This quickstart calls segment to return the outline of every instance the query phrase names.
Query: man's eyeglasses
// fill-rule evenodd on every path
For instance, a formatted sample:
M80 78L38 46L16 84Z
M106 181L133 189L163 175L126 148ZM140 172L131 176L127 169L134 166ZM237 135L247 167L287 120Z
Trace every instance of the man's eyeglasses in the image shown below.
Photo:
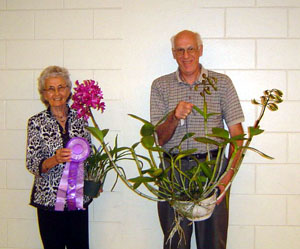
M186 48L188 49L181 48L173 49L173 50L177 56L183 56L185 53L186 52L190 55L194 55L198 50L198 48L190 47Z
M57 88L53 87L49 87L48 89L44 89L44 91L48 92L50 94L55 94L56 92L56 91L60 93L64 93L66 89L68 86L58 86Z

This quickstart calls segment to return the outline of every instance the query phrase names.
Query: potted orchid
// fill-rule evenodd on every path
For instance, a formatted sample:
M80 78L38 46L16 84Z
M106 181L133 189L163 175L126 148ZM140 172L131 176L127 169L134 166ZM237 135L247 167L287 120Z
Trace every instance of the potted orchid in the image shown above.
M120 160L124 159L126 157L126 153L123 149L118 147L117 137L116 136L113 149L109 145L105 145L109 152L111 156L111 161L109 158L103 147L100 145L98 148L93 144L90 156L86 160L86 168L84 185L84 189L85 195L92 197L98 197L102 189L108 172L114 168L112 163L116 164ZM77 110L77 117L79 118L83 117L87 121L92 115L92 120L95 125L97 125L91 111L91 109L101 110L101 114L105 109L105 104L103 101L103 94L101 89L98 85L94 80L84 80L83 83L75 82L76 86L74 95L72 97L73 102L72 107L73 109ZM106 129L102 131L103 139L107 134L109 130ZM111 191L115 186L118 179L118 174L113 185ZM120 166L119 169L125 174L122 168ZM90 128L86 127L88 129Z
M205 137L194 137L194 133L188 133L184 135L180 143L175 147L168 151L159 146L155 130L157 126L164 121L168 114L164 117L155 125L150 122L137 116L130 114L130 116L142 122L143 124L140 130L141 140L129 147L113 148L126 155L126 159L133 161L136 166L138 176L128 179L122 169L117 163L111 150L104 140L107 130L101 130L95 121L90 108L96 108L91 105L86 113L90 116L95 127L87 127L91 133L100 143L111 164L117 174L130 189L142 197L155 201L167 201L173 206L176 211L176 223L170 236L170 240L176 231L183 239L184 235L180 227L180 220L185 217L191 220L201 220L209 218L214 209L217 200L223 196L217 196L216 189L224 175L232 168L233 159L237 154L238 158L232 180L226 187L227 190L235 177L242 162L247 150L252 150L269 159L273 159L255 148L250 147L251 139L264 132L260 128L259 124L264 115L266 108L275 112L278 108L278 104L282 102L282 91L275 89L264 91L264 95L260 97L260 101L252 100L253 104L261 106L261 112L254 125L248 128L248 135L244 134L234 137L230 137L227 130L220 128L213 128L211 132L207 130L207 121L212 115L221 115L217 113L209 113L207 108L206 95L210 95L212 91L217 91L217 79L208 77L203 75L204 80L194 88L198 91L203 98L203 110L194 105L194 110L204 117ZM205 161L199 161L196 157L197 166L188 171L182 171L180 159L187 156L192 157L197 149L181 150L181 144L188 139L193 139L198 142L206 144L207 148L207 156ZM225 148L230 144L234 147L233 152L224 173L221 170L225 158ZM217 146L218 150L217 157L212 159L209 148L212 145ZM138 145L145 149L146 155L137 152ZM245 140L244 145L238 146L238 140ZM145 186L148 192L140 190L141 185ZM172 152L175 148L178 152L174 157ZM164 160L168 160L168 165L167 167ZM167 159L163 155L168 155Z
M273 158L254 148L250 147L252 139L264 131L260 129L259 124L264 115L266 108L275 112L278 108L278 104L282 102L282 91L275 89L264 91L264 95L260 97L260 101L252 100L253 104L261 106L261 112L254 125L248 128L248 137L245 133L231 138L227 130L220 128L214 128L209 132L207 126L207 121L212 115L221 115L217 113L209 113L207 108L206 95L210 95L212 91L217 91L217 79L208 77L203 75L204 80L195 87L195 91L201 90L200 94L203 98L203 111L196 106L192 107L204 118L205 137L194 137L194 133L189 133L185 134L180 143L180 144L168 151L159 146L155 132L157 126L163 121L165 117L155 125L134 115L129 115L144 123L140 131L141 137L140 143L148 152L149 158L137 154L134 147L129 148L133 156L138 159L136 163L139 174L139 176L127 180L133 184L133 188L136 189L142 184L155 196L157 201L168 201L178 213L178 221L183 216L193 221L197 221L209 218L213 211L217 201L226 193L238 171L241 165L247 150L251 150L268 159ZM207 150L207 156L205 161L200 161L196 158L194 158L198 165L190 170L183 172L181 169L181 158L188 156L192 158L197 149L181 150L181 144L188 139L193 139L198 142L206 144ZM233 160L237 154L238 158L233 177L221 196L217 196L216 189L224 175L232 168ZM224 173L221 168L225 159L226 147L230 144L234 147L233 152ZM218 152L217 157L213 159L209 151L210 144L218 147ZM159 167L154 158L154 153L158 154L159 160L162 167ZM166 168L163 154L167 155L170 166ZM142 159L148 162L149 167L145 168L140 162ZM244 145L238 146L238 140L245 140ZM172 150L177 149L178 153L173 157ZM177 226L175 230L181 229Z

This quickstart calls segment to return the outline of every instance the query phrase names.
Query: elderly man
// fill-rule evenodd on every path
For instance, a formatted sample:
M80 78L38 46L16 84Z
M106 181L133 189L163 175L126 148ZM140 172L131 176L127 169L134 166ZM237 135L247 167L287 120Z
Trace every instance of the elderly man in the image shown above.
M199 34L187 30L183 30L171 38L173 56L178 65L178 70L170 74L160 77L153 82L151 90L151 120L153 124L159 120L167 113L172 112L165 121L157 128L157 132L159 144L167 150L179 144L180 141L186 132L194 132L198 136L204 136L203 118L192 110L194 104L199 107L203 107L203 99L194 88L195 84L201 83L204 75L218 78L218 90L207 96L208 108L209 112L222 113L208 120L208 128L217 127L223 127L223 119L229 129L231 137L244 133L241 122L245 121L237 94L230 78L226 75L207 70L199 63L199 59L202 55L203 51L203 45ZM225 249L226 245L228 224L228 209L224 198L219 200L211 218L203 221L194 222L196 234L197 249ZM162 229L164 234L164 249L189 249L190 245L193 226L189 220L185 219L180 223L185 233L185 239L179 243L179 237L177 233L173 236L171 245L168 239L174 220L174 211L168 202L158 202L158 212ZM206 152L206 146L191 139L188 139L182 145L182 150L186 149L197 148L197 158L205 158ZM221 195L224 191L226 186L230 181L233 175L233 170L229 170L222 180L219 189ZM195 162L182 159L182 164L188 167L192 167Z

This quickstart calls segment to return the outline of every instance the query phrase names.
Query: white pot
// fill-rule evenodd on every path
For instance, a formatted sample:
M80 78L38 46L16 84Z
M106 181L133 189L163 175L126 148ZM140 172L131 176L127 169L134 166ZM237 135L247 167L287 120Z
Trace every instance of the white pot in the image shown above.
M207 219L211 216L213 212L216 205L216 201L217 195L215 190L213 194L213 195L201 201L194 203L195 202L185 201L176 201L171 204L174 209L179 213L188 219L192 221L199 221Z

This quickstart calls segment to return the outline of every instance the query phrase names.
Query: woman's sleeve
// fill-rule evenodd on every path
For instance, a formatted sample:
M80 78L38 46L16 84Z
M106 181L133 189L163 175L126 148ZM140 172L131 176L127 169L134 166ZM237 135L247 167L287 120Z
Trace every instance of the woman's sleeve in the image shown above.
M26 166L29 171L33 174L37 176L41 176L41 166L45 158L43 157L42 146L41 133L40 128L36 123L32 117L28 122L27 129L27 139L26 160Z

